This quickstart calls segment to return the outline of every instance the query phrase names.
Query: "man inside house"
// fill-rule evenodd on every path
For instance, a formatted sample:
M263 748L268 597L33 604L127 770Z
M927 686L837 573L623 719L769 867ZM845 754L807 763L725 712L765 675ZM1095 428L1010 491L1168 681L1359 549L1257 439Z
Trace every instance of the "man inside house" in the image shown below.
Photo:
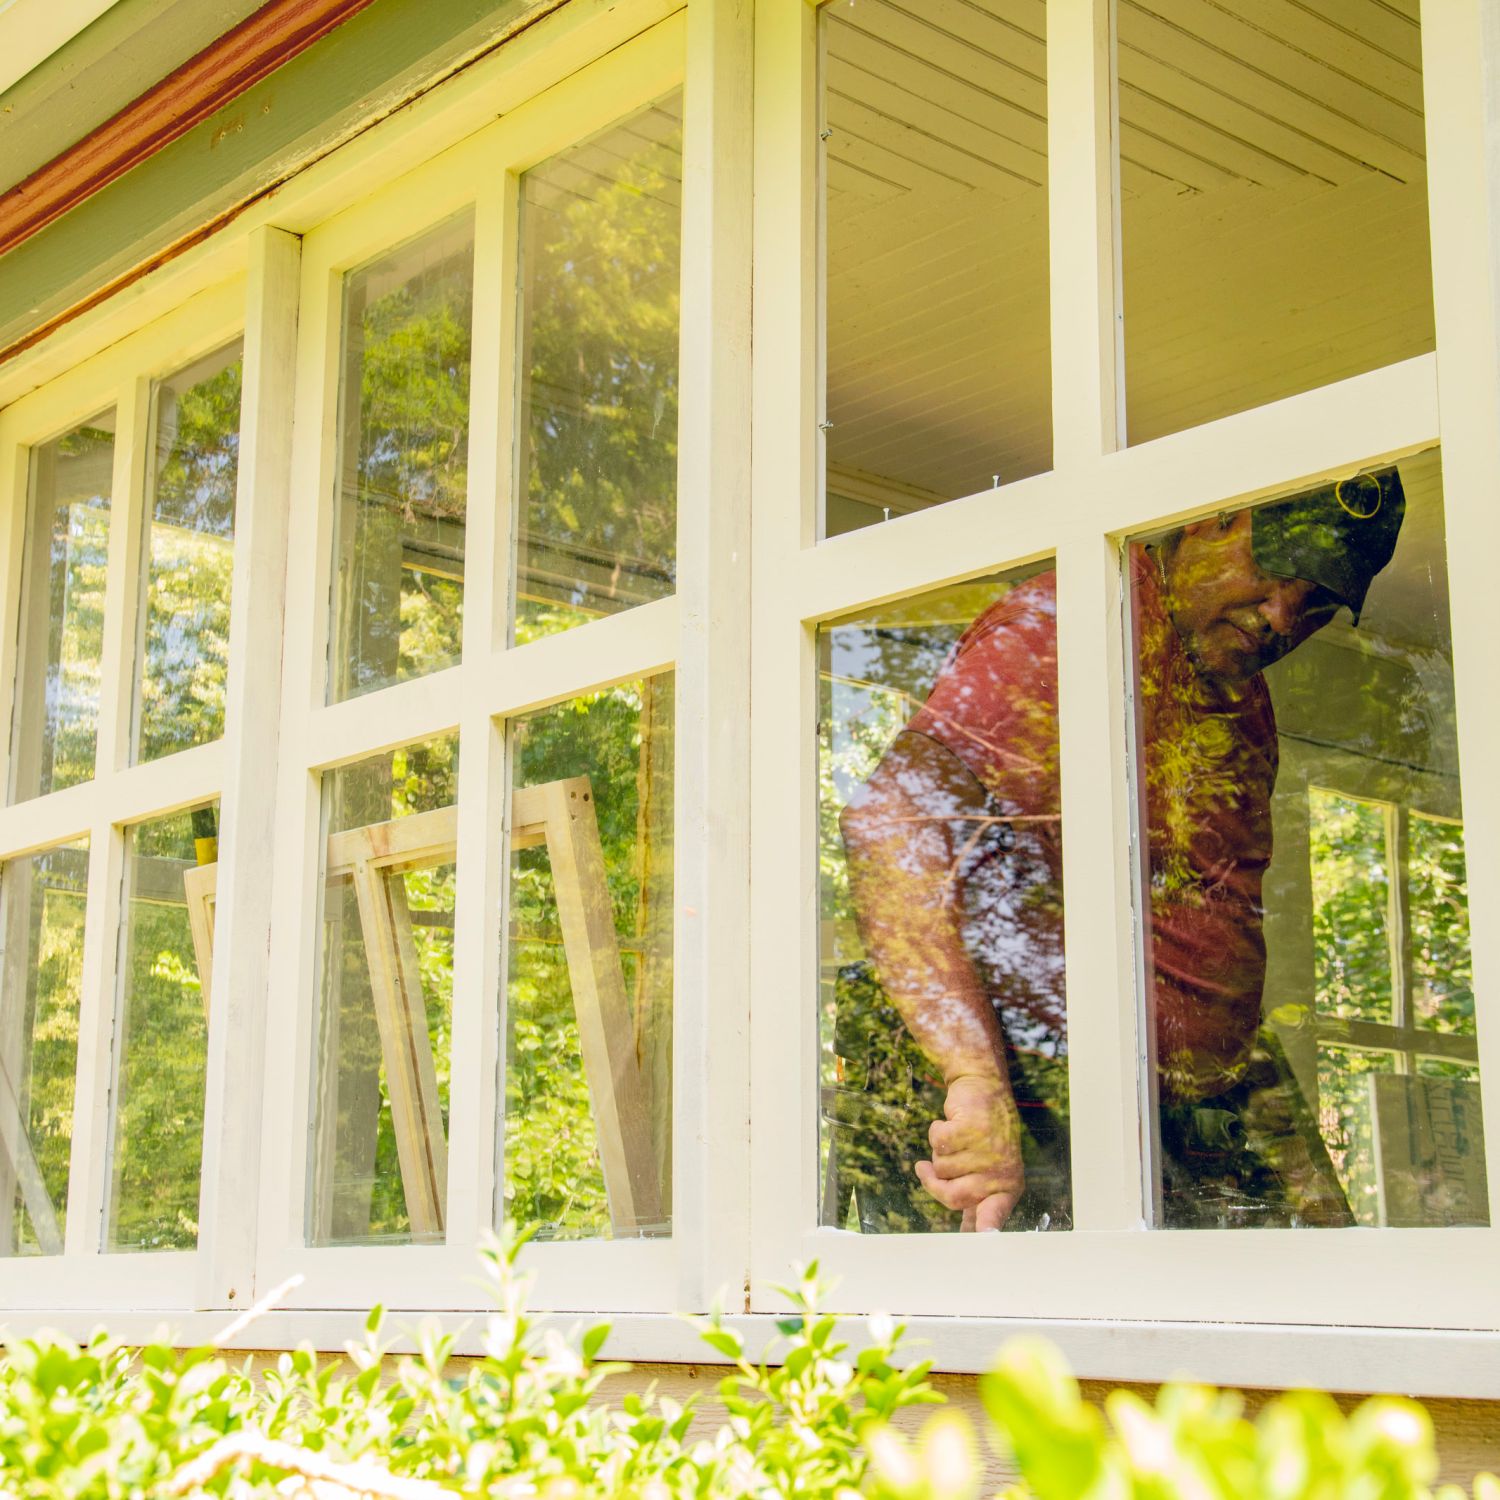
M1012 589L965 630L924 702L841 815L853 904L870 965L842 977L838 1029L858 1051L899 1032L929 1084L912 1090L899 1131L889 1104L833 1122L833 1152L857 1175L860 1216L866 1229L941 1227L942 1210L963 1230L1064 1228L1071 1224L1066 1091L1054 572L1041 573ZM1277 727L1264 671L1349 607L1356 624L1371 582L1392 558L1406 503L1398 472L1391 466L1257 507L1219 514L1130 549L1132 624L1136 651L1137 787L1146 825L1150 914L1144 941L1158 1114L1159 1220L1166 1228L1350 1224L1353 1220L1310 1111L1261 1008L1266 965L1261 884L1271 856L1271 797L1277 773Z

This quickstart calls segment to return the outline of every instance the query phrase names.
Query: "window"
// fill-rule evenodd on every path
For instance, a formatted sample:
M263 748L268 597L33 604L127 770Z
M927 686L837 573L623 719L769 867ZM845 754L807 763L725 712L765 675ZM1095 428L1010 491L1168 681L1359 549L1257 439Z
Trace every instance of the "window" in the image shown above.
M1442 1036L1473 1018L1462 836L1440 467L1432 451L1248 509L1230 510L1130 546L1129 557L1136 665L1137 758L1147 863L1141 900L1156 1117L1157 1222L1168 1228L1213 1228L1488 1223L1474 1044L1420 1065L1420 1027ZM1329 793L1330 783L1381 794L1375 802ZM1411 813L1413 804L1448 812L1448 826Z
M676 93L528 171L521 179L522 291L521 407L517 420L520 462L514 637L520 643L674 592L676 570L676 488L681 191L681 97Z
M936 1315L1315 1324L1383 1319L1418 1328L1492 1326L1494 1302L1471 1254L1490 1221L1481 1118L1487 1080L1479 869L1462 836L1488 798L1468 701L1488 699L1460 623L1484 592L1455 539L1485 525L1451 469L1467 420L1454 404L1463 316L1430 266L1465 236L1462 200L1426 173L1450 103L1432 77L1455 35L1418 28L1415 6L1243 17L1215 6L1115 7L1048 7L1043 60L1039 6L832 4L811 20L763 21L760 70L798 79L820 142L766 125L755 347L782 359L757 389L754 693L752 1131L759 1152L751 1284L800 1255L839 1279L841 1305ZM1044 277L1049 323L963 363L1026 261L1020 231L980 234L955 285L938 281L978 188L920 214L900 172L933 159L942 113L979 84L990 112L1043 82ZM838 444L918 451L904 418L922 388L902 360L929 348L932 462L965 452L957 408L1031 368L1030 405L995 406L979 431L996 448L1024 445L1045 411L1052 454L900 504L834 489L836 464L896 476ZM1067 1133L1055 1169L1042 1164L1021 1122L1032 1105L1023 1079L970 1113L966 1072L941 1060L952 1016L996 1014L989 1042L1028 1055L1023 1000L1056 995L1056 1063ZM1252 643L1249 612L1211 640L1224 571L1190 558L1192 539L1224 538L1259 569L1252 534L1298 625ZM1025 635L1006 607L1048 579L1054 606L994 689L972 663L984 641ZM1056 821L1044 878L1027 869L1019 816L1034 810ZM1378 501L1400 538L1377 563L1351 540ZM851 183L884 144L883 203L858 205ZM1340 519L1296 536L1282 519L1316 498ZM1255 656L1245 678L1198 702L1182 692ZM880 235L932 246L900 277ZM856 386L883 396L879 419L845 426ZM1016 839L1002 850L957 833L988 818ZM1055 786L1056 802L1005 800L1007 781ZM955 723L993 776L946 750ZM789 351L822 331L824 360L796 365ZM907 324L881 292L882 268L913 308ZM851 497L880 525L835 521ZM1408 1295L1395 1314L1380 1289L1400 1280ZM970 990L993 996L990 1013L960 1004Z
M334 769L324 777L324 830L316 1118L311 1139L309 1243L336 1244L386 1240L442 1243L446 1223L448 1105L450 1099L458 747L454 737L443 737Z
M468 215L462 215L344 275L338 495L334 549L337 560L329 697L332 702L450 666L459 659L464 574L469 374L473 271L472 227Z
M673 940L672 840L673 676L662 674L564 702L514 721L511 748L513 778L506 1012L505 1181L497 1212L557 1239L657 1236L671 1231Z
M111 409L36 449L32 460L22 627L12 719L12 801L18 801L93 779L103 644L105 574L108 560L113 474L115 413Z
M158 383L153 395L147 504L149 529L143 545L133 753L137 760L150 760L221 737L224 726L241 394L241 352L237 343Z
M125 831L125 868L121 910L119 993L113 1088L112 1174L107 1219L108 1250L190 1249L197 1245L207 1036L211 984L204 981L211 961L213 914L198 876L217 859L217 808L211 804L133 826Z
M0 1108L5 1148L5 1233L0 1249L6 1255L60 1255L68 1206L89 854L86 845L79 843L8 861L0 871L0 899L5 927L6 979Z
M1500 1330L1484 1119L1500 1083L1485 1000L1495 969L1493 603L1500 377L1471 8L1307 3L1246 19L1224 5L868 0L746 6L560 5L168 263L0 368L0 682L9 687L0 844L0 1310L87 1320L150 1306L204 1335L278 1285L287 1318L339 1343L372 1301L465 1324L485 1305L473 1247L502 1217L528 1220L540 1307L611 1312L623 1355L692 1358L665 1313L725 1304L770 1328L788 1264L818 1260L841 1311L944 1317L943 1359L988 1358L999 1320L1045 1322L1099 1375L1168 1375L1184 1349L1291 1382L1357 1331L1374 1383L1398 1388Z
M1057 710L1056 576L1051 570L975 581L833 622L819 630L820 987L823 1223L873 1233L943 1232L962 1228L1065 1229L1070 1226L1067 1054ZM960 1205L951 1198L968 1173L947 1173L944 1158L965 1150L996 1111L1014 1111L1012 1150ZM937 1121L955 1149L940 1152L928 1129Z
M241 396L239 329L245 306L243 281L221 284L5 410L1 439L21 481L12 497L9 590L14 685L9 732L11 801L0 837L0 919L4 928L4 978L0 985L0 1175L6 1225L0 1251L29 1261L21 1295L68 1297L67 1287L97 1282L100 1301L181 1296L184 1260L199 1243L211 992L212 888L203 883L217 856L235 566L234 535ZM120 1281L87 1268L131 1263Z
M303 1272L293 1305L327 1308L387 1299L395 1276L414 1305L480 1306L472 1253L481 1231L509 1212L541 1225L535 1251L550 1298L576 1299L633 1264L628 1300L663 1311L672 1305L675 675L682 182L681 34L660 28L324 222L303 239L298 404L335 413L334 438L297 426L292 490L321 499L291 513L276 846L267 1070L287 1083L288 1108L266 1128L256 1281Z
M1129 437L1133 444L1430 351L1434 344L1419 6L1353 5L1347 13L1314 6L1250 15L1201 0L1170 9L1124 0L1117 8L1118 138L1125 377Z
M871 5L835 0L820 11L824 322L824 535L835 535L1045 471L1052 463L1048 298L1048 175L1045 7L1039 0L934 7L908 0Z

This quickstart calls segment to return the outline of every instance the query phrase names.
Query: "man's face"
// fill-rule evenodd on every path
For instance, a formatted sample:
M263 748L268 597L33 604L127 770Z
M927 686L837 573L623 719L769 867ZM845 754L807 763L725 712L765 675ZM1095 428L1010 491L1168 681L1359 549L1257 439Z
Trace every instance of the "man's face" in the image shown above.
M1328 590L1309 581L1269 576L1255 562L1251 547L1251 511L1244 508L1230 516L1205 520L1186 527L1176 545L1162 555L1168 606L1174 624L1199 672L1226 683L1243 683L1296 647L1332 619L1340 604Z

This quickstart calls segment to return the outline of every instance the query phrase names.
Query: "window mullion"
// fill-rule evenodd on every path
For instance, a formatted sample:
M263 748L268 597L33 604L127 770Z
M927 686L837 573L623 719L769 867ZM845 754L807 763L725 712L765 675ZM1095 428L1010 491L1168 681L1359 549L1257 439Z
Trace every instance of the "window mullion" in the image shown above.
M225 728L226 734L218 857L214 979L209 1010L200 1250L194 1305L201 1308L246 1306L253 1296L261 1112L266 1097L264 1071L265 999L268 983L274 820L266 815L275 800L279 731L280 647L284 600L293 386L284 373L294 367L301 240L283 231L266 227L252 236L247 304Z
M1122 587L1117 552L1109 542L1086 534L1060 545L1057 558L1058 701L1062 799L1064 909L1072 1162L1075 1227L1083 1231L1138 1228L1142 1215L1142 1146L1137 971L1132 892L1132 821L1127 788Z
M487 690L468 690L459 735L457 880L453 964L452 1058L448 1131L447 1238L451 1245L470 1246L493 1221L497 1100L499 957L494 915L501 910L501 873L509 861L495 802L504 777L503 756L495 756ZM511 413L509 372L513 366L516 219L514 179L496 169L475 209L475 261L465 553L472 563L465 571L462 681L483 683L498 630L497 597L504 598L510 514L503 502Z
M119 923L124 865L124 838L105 812L91 819L85 929L79 1004L77 1064L64 1248L67 1256L99 1255L109 1176L110 1104L114 1064L115 1002ZM95 787L96 808L102 808L104 789Z
M749 10L709 0L689 0L685 91L678 543L681 645L677 679L675 845L674 1177L673 1217L679 1242L679 1307L704 1308L724 1284L739 1286L748 1264L749 1084L749 816L750 602L750 371L753 35Z
M817 1030L810 1002L816 962L815 680L812 636L799 621L793 566L814 535L816 371L814 340L816 15L809 5L761 5L756 13L755 88L753 466L752 712L748 734L753 763L749 966L754 1004L750 1044L752 1283L757 1287L782 1275L815 1222L817 1198Z

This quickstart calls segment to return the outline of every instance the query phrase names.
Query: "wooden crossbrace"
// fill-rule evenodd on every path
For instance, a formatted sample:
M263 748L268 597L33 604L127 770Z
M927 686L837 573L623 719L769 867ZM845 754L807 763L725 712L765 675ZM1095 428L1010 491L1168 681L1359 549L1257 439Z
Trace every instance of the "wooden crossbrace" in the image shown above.
M19 1096L7 1069L0 1063L0 1144L9 1160L41 1253L48 1255L60 1254L63 1249L63 1238L54 1207L39 1165L36 1160Z
M616 1234L631 1234L661 1221L662 1185L653 1144L649 1100L638 1063L590 779L582 776L518 789L513 793L511 850L547 847L612 1224ZM391 876L453 860L457 846L457 808L448 807L330 835L324 877L352 879L359 909L409 1219L415 1235L442 1235L444 1224L448 1156L405 885ZM183 877L196 956L206 1006L211 986L216 865L189 867Z

